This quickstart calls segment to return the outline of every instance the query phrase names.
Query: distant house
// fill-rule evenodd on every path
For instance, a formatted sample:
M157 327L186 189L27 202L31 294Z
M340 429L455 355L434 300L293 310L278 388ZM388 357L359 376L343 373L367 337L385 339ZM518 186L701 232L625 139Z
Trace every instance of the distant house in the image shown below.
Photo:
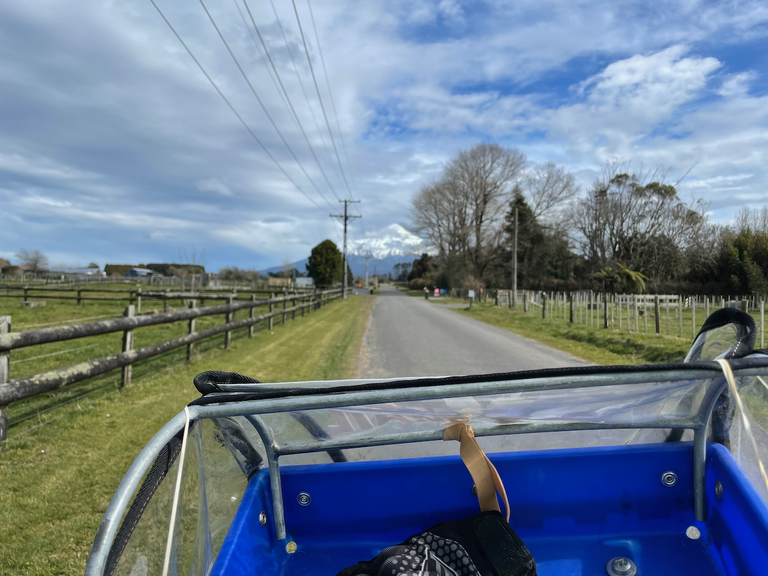
M283 278L270 277L268 280L268 287L283 287L290 288L292 283L291 278Z
M310 277L297 277L295 280L295 288L310 288L314 287L314 279Z
M42 277L66 279L70 279L93 278L106 276L107 275L98 268L83 268L57 267L40 273Z
M155 272L149 269L145 268L132 268L126 272L121 275L124 277L130 278L143 277L149 277L155 274Z
M10 266L10 262L9 261L2 258L0 258L0 270L1 270L6 267Z

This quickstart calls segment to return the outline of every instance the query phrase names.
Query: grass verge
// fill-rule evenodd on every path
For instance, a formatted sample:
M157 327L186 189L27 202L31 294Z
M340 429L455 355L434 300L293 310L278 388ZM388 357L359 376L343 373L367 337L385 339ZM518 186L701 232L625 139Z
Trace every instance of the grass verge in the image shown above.
M203 370L218 369L243 373L267 381L311 380L348 377L352 375L374 298L354 297L345 302L337 302L284 327L276 322L273 332L261 331L252 339L237 339L231 348L203 354L191 364L178 366L112 395L67 409L57 420L8 442L0 454L0 573L36 575L82 574L95 532L112 495L127 468L141 449L160 427L198 395L192 384L193 376Z
M569 323L560 319L542 319L539 314L525 313L520 310L481 304L474 304L471 309L462 309L457 312L532 339L580 358L600 365L639 364L682 361L691 344L688 339L672 337L622 332Z

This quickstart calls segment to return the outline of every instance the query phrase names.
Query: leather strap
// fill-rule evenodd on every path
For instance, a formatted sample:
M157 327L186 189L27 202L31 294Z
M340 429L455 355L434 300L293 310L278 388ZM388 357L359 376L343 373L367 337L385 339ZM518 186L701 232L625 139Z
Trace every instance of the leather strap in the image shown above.
M471 427L463 423L451 426L444 431L444 441L456 440L460 442L460 456L471 475L476 486L478 499L481 511L500 511L497 494L501 496L505 506L507 522L509 521L510 511L506 492L502 481L497 471L477 442Z

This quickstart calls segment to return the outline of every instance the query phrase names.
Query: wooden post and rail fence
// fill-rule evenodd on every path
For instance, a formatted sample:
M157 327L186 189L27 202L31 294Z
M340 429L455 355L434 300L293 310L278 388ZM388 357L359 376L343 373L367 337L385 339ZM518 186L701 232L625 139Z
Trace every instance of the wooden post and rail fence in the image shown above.
M0 298L21 298L23 302L28 302L30 298L37 298L45 300L75 300L78 305L88 301L106 301L126 302L137 305L136 314L142 314L142 304L148 301L163 301L163 311L167 311L168 301L177 300L196 299L202 301L207 300L228 300L231 296L236 300L247 300L253 295L273 295L275 290L241 289L229 289L225 291L213 288L191 292L165 290L146 290L139 286L132 288L92 288L70 287L32 286L28 285L18 286L7 285L0 285ZM285 297L289 294L312 294L312 290L292 289L283 289L282 293Z
M137 315L134 304L128 305L123 318L17 332L11 332L11 316L0 316L0 443L6 440L8 423L7 406L12 402L50 392L121 367L121 386L131 385L132 365L136 362L185 346L187 362L193 358L195 342L224 333L224 347L230 348L233 330L248 328L248 336L253 338L255 325L267 320L271 330L274 317L282 315L284 324L287 313L292 313L294 318L296 310L311 312L341 297L341 289L327 290L258 299L254 293L246 299L228 295L226 304L198 308L196 299L189 294L182 295L190 303L186 309L168 313ZM123 332L122 352L58 369L11 380L10 367L10 354L15 349L112 333ZM134 330L149 326L174 323L188 321L188 334L164 342L134 349ZM224 324L196 332L195 318L225 314L226 320ZM269 306L269 312L256 316L255 307ZM236 312L248 309L249 317L237 320ZM281 303L283 308L274 308ZM211 295L205 294L207 300Z

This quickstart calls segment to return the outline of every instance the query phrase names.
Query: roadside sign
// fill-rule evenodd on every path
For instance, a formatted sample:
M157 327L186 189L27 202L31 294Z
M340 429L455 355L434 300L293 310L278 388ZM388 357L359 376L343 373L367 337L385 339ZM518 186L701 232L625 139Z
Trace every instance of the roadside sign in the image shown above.
M469 290L468 293L468 298L474 300L475 296L475 294L474 290Z

